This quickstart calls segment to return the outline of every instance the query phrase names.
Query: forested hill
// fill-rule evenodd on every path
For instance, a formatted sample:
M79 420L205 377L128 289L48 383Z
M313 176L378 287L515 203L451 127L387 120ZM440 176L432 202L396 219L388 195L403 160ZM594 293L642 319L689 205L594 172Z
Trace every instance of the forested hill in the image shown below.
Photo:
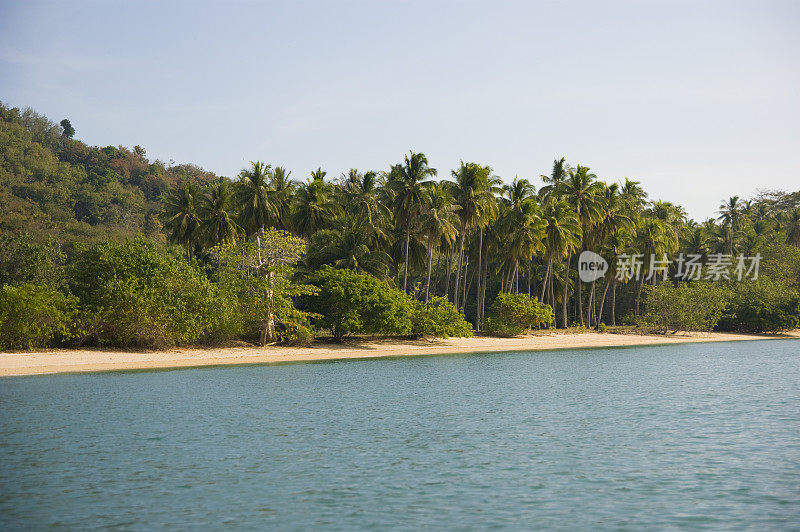
M121 146L95 147L72 138L75 132L67 120L58 125L30 109L21 110L0 104L0 232L24 230L39 239L52 234L68 249L76 242L106 238L117 239L140 233L159 240L164 240L158 215L161 210L160 198L171 186L187 180L206 184L217 179L215 175L191 164L168 166L161 161L150 161L141 147L135 146L132 150Z

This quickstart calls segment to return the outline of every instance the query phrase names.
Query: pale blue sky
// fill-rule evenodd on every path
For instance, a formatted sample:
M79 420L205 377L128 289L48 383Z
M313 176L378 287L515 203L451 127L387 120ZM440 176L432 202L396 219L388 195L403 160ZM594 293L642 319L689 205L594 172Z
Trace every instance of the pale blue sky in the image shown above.
M410 149L425 152L443 177L462 159L489 164L506 182L517 176L538 179L558 156L590 167L603 179L611 181L628 177L640 180L653 197L679 202L698 220L714 214L721 199L734 194L750 196L759 188L800 189L800 2L323 2L0 2L0 100L15 106L31 106L56 121L68 116L83 141L100 145L143 145L150 157L193 163L231 177L254 159L287 166L299 180L319 165L333 177L348 168L384 170Z

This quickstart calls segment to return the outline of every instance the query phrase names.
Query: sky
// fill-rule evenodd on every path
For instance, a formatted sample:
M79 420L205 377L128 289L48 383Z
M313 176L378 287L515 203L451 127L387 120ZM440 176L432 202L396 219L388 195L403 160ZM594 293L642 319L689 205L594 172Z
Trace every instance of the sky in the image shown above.
M12 106L33 108L56 122L69 117L80 139L92 145L142 145L150 158L193 164L232 178L253 159L288 167L299 181L320 166L333 178L350 168L386 170L410 150L423 151L443 179L463 160L489 164L502 179L528 178L538 186L556 158L590 167L603 181L640 180L652 198L680 203L695 220L715 216L722 199L735 195L750 197L761 189L800 190L800 1L452 2L423 1L149 2L45 2L0 0L0 101Z

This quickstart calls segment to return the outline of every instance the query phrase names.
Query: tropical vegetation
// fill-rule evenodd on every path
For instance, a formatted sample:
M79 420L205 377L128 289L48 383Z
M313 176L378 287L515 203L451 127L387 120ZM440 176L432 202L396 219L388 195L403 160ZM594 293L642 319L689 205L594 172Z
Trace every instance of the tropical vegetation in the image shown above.
M624 323L668 329L784 330L800 324L800 192L763 191L749 200L735 195L721 201L714 218L693 221L679 205L649 197L638 181L628 178L602 179L588 166L558 158L541 178L500 179L486 162L462 162L448 173L432 167L425 154L411 151L382 169L351 169L335 177L318 168L305 178L269 161L255 161L232 177L219 176L193 165L150 160L142 147L90 146L78 140L69 119L57 124L31 110L0 106L0 349L24 349L60 345L159 346L244 340L259 343L310 341L314 336L391 335L469 336L473 333L518 334L532 328L603 327ZM692 256L708 261L715 257L761 256L761 273L745 282L729 276L714 279L683 277L678 260L664 267L649 258ZM580 282L578 256L589 249L610 260L606 274L588 283ZM615 258L635 254L643 256L639 277L622 272Z

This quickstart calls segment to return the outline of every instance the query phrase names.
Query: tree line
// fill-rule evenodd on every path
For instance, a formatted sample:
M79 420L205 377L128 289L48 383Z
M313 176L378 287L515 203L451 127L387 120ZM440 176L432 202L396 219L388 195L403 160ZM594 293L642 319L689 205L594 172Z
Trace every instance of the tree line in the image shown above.
M735 196L720 202L717 216L699 223L690 219L679 205L650 198L637 180L601 181L589 167L558 158L543 176L505 182L485 163L463 162L445 174L431 167L425 154L410 152L383 170L352 170L332 177L320 168L299 179L283 167L255 161L233 178L220 177L195 166L149 161L143 148L91 147L73 138L76 131L67 119L57 125L32 111L0 106L0 282L1 286L0 336L32 322L19 317L38 308L47 343L146 345L224 341L240 338L263 342L311 337L318 330L342 337L351 334L462 334L487 330L493 334L515 334L531 326L604 328L620 323L691 329L781 330L798 326L800 275L800 192L764 192L748 201ZM761 277L752 283L680 279L672 264L668 281L654 274L646 257L668 254L763 256ZM607 274L589 284L579 281L577 257L586 249L610 259ZM613 257L637 253L645 257L638 280L621 276ZM87 282L85 271L90 273L105 282Z

